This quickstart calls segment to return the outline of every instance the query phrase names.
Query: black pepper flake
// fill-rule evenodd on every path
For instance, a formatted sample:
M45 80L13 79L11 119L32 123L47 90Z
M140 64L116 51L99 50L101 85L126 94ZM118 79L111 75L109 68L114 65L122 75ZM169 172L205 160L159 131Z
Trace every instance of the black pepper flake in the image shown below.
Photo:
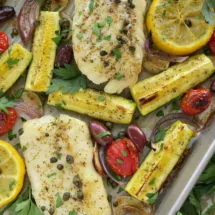
M64 166L62 164L58 164L57 167L58 170L63 170Z
M108 67L109 66L109 62L108 61L104 61L104 67Z
M122 33L126 35L128 34L128 29L125 28L121 30L121 34Z
M51 159L50 157L50 163L56 163L58 161L56 157L52 157Z
M74 159L71 155L67 155L66 158L66 162L70 164L74 163Z
M108 54L105 50L101 50L103 51L100 51L100 55L103 56L107 55Z
M63 199L64 201L68 201L69 200L71 195L70 194L69 192L65 192L63 195Z
M21 136L24 132L23 128L20 128L18 131L19 136Z

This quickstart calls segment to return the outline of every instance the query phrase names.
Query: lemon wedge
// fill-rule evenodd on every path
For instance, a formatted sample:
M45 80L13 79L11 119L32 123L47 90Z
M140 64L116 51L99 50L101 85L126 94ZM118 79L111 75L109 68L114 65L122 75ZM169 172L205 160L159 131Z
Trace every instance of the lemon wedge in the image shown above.
M204 46L208 42L212 35L214 27L206 22L202 14L202 10L203 0L154 0L153 1L148 12L146 22L148 30L151 31L154 44L160 49L171 54L178 55L187 55L192 53Z
M25 171L25 167L23 159L22 159L18 153L13 147L13 146L8 143L1 140L0 141L0 208L13 201L17 196L20 192L23 186Z

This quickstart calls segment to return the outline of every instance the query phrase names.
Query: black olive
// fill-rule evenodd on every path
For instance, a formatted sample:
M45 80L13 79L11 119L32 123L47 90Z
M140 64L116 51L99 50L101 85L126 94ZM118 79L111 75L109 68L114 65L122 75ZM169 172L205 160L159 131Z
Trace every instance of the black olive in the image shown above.
M64 201L68 201L70 198L70 193L69 192L65 192L63 195L63 199Z
M46 207L45 206L41 206L41 211L45 211Z
M57 158L56 157L52 157L51 159L50 157L50 163L56 163L57 162Z
M190 19L186 19L185 22L185 23L188 27L192 27L192 21Z
M63 170L64 166L62 164L58 164L57 167L58 170Z
M73 183L76 187L81 188L83 184L82 183L81 179L80 179L79 175L75 175L77 176L74 176L73 181Z
M0 23L2 23L8 20L14 16L15 15L15 11L13 7L7 6L0 6Z
M74 162L74 158L70 155L67 155L66 158L66 162L70 164L72 164Z
M107 55L108 54L105 50L101 50L103 51L100 51L100 55L103 56Z
M79 200L83 200L84 198L83 192L79 190L78 192L77 190L77 197Z

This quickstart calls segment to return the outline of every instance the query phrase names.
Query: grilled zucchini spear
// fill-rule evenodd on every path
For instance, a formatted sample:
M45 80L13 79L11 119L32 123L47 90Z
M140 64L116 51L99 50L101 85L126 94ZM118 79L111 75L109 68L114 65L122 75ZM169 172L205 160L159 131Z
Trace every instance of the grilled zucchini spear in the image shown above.
M131 121L136 108L136 104L132 101L119 96L110 95L106 93L97 91L90 89L85 89L87 90L80 91L76 93L71 94L67 93L68 94L62 94L62 92L55 92L50 94L48 98L48 105L60 106L65 109L74 111L79 113L88 115L94 118L97 118L106 121L122 124L129 124Z
M166 134L164 140L157 143L157 150L155 151L152 150L145 159L139 169L131 179L127 185L125 189L130 194L138 199L143 201L146 203L152 203L151 197L154 197L157 193L166 179L167 177L179 160L190 140L193 135L193 131L185 124L177 120L169 129Z
M27 50L17 43L12 44L9 49L3 53L0 59L0 91L5 92L13 85L20 76L26 69L30 62L32 58L32 54Z
M54 66L57 45L52 39L57 37L56 33L60 28L59 23L60 17L58 12L51 12L45 11L47 12L41 12L40 19L39 18L40 23L36 30L33 43L33 60L30 67L26 83L25 89L30 91L45 92L47 91L51 81L52 75L52 70Z
M134 99L137 104L137 106L143 116L155 110L161 106L167 103L173 99L184 93L191 88L206 80L210 76L214 73L215 69L211 60L203 54L201 55L194 56L184 62L171 67L165 71L159 74L149 78L143 80L135 85L131 88L131 92Z

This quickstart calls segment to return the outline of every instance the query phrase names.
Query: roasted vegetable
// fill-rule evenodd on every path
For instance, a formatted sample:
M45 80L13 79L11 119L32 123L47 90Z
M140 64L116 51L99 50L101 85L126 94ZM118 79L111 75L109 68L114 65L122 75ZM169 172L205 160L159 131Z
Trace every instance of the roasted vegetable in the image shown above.
M153 203L151 197L155 197L161 186L163 184L167 177L179 160L190 140L193 135L193 131L185 124L177 120L170 128L167 132L163 140L157 143L156 151L151 151L148 155L143 162L141 166L132 178L127 185L125 189L128 193L140 200L144 201L146 203Z
M60 17L58 12L49 12L41 12L40 19L39 18L40 23L35 32L34 40L33 45L33 54L34 58L30 67L27 79L25 89L30 91L45 92L47 91L51 81L52 75L52 70L54 66L57 45L54 40L58 40L59 36L55 33L59 31L59 23Z
M14 16L15 15L15 11L13 7L7 6L0 6L0 23L2 23L8 20Z
M2 92L6 92L15 82L26 69L30 62L32 58L32 54L27 50L17 43L14 43L7 51L3 53L0 59L0 89Z
M85 89L87 90L80 91L76 93L70 94L62 94L62 92L55 92L50 94L48 98L48 104L56 106L60 106L65 109L74 111L79 113L88 115L94 118L103 119L101 120L109 121L122 124L129 124L131 121L136 107L135 103L122 97L118 96L110 95L102 92L96 91L89 89Z
M192 57L184 62L171 67L165 71L159 74L152 77L146 79L138 83L131 88L131 92L134 99L142 115L146 115L151 112L175 98L184 93L191 88L202 82L208 78L208 77L214 73L215 69L211 60L203 54L201 55L197 55Z
M0 32L0 53L1 53L7 50L9 45L9 40L7 34L4 32Z

